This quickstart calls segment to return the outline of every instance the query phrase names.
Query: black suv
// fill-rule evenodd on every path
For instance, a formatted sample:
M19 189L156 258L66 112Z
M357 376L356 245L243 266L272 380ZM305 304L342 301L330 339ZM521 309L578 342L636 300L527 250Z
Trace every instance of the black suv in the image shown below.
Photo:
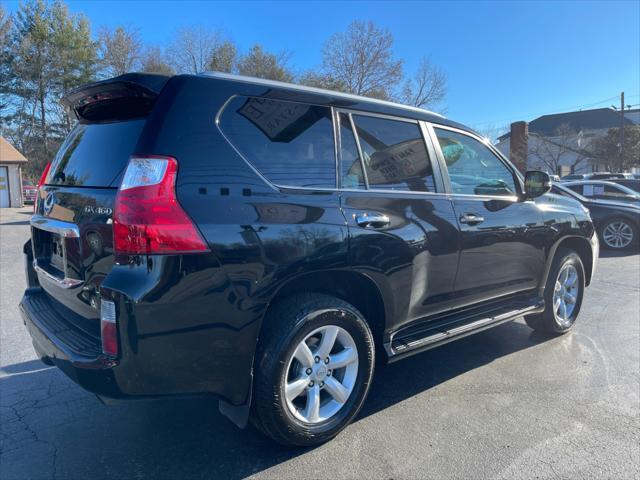
M28 286L20 307L38 355L107 402L116 399L192 394L216 395L221 411L241 427L250 419L262 432L285 444L314 445L332 438L354 418L365 400L377 361L391 362L522 316L532 328L562 334L573 326L598 256L598 243L588 211L572 199L550 194L547 174L531 171L523 178L495 148L468 128L427 111L372 99L282 83L218 74L168 76L129 74L74 90L63 100L79 120L40 181L30 240L25 246Z

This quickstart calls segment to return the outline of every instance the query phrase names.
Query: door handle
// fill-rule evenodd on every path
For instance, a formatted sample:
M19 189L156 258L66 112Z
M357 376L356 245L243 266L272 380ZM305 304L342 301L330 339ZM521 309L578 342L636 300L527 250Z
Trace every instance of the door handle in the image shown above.
M460 223L470 225L475 225L484 222L484 217L473 213L466 213L462 215L461 215L459 219Z
M363 213L359 214L355 214L354 217L356 222L360 227L367 228L381 228L389 225L390 221L389 216L382 214L374 214Z

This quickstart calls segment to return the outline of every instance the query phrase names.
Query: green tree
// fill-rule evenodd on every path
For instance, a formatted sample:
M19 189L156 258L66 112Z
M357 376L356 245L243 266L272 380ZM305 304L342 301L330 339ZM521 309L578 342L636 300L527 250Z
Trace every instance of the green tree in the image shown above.
M89 25L84 16L70 14L63 3L56 1L52 3L41 0L31 0L22 4L14 16L11 31L11 60L8 66L10 77L6 90L10 101L7 115L3 120L7 122L6 129L11 131L10 138L19 140L18 146L30 159L32 168L39 170L51 157L58 144L71 126L71 121L59 104L60 97L68 90L95 78L96 54L96 44L91 40Z
M211 55L207 68L212 71L224 72L229 73L235 71L238 56L237 52L237 48L234 43L228 40L226 40L212 48Z
M289 69L287 65L290 55L289 53L283 52L276 54L266 51L261 45L256 44L245 54L240 57L237 68L240 74L254 77L287 82L293 81L294 75Z
M11 32L12 26L12 19L7 13L3 5L0 4L0 121L4 117L6 108L8 107L8 102L9 86L11 82L11 71L10 67L13 55L12 48ZM0 122L1 125L5 122Z
M345 92L347 89L344 83L334 78L327 74L311 70L301 75L298 79L298 83L312 87Z
M595 140L592 145L592 152L591 157L600 163L606 165L609 171L616 172L620 172L629 170L633 167L640 167L640 126L624 126L624 146L621 156L620 132L620 128L612 128L608 130L606 135Z

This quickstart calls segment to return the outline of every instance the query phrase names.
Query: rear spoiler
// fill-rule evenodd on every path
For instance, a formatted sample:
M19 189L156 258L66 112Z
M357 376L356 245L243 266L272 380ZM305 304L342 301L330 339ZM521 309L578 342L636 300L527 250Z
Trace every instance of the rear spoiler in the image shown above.
M144 117L149 113L163 87L171 77L163 75L140 73L130 73L106 80L85 85L70 91L61 100L61 104L75 113L76 117L82 122L107 122Z

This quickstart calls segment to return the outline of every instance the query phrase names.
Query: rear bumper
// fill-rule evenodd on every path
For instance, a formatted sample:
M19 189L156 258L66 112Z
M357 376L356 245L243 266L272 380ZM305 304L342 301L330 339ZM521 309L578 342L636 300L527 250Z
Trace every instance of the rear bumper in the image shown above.
M19 306L23 320L32 339L35 351L43 361L53 363L74 381L87 390L100 395L115 398L120 398L124 396L116 383L113 373L113 368L117 366L118 362L101 354L97 343L87 335L83 335L68 326L55 310L49 308L47 297L40 288L30 288L25 293Z
M99 328L86 328L98 318L87 318L66 307L57 296L77 289L49 292L50 286L42 286L40 282L47 279L35 273L30 255L31 247L29 241L25 246L27 280L29 285L20 304L20 311L37 353L44 362L58 367L81 387L95 394L107 404L112 399L145 399L172 396L208 395L221 400L221 411L241 427L246 423L251 396L253 359L262 310L241 308L230 283L214 261L203 256L168 257L158 256L139 262L116 265L100 286L101 297L116 303L119 355L117 359L103 355Z

